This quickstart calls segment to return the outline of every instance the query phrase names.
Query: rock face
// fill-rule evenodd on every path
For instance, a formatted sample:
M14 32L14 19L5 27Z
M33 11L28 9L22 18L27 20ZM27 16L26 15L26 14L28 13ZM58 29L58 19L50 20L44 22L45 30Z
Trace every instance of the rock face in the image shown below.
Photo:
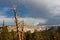
M24 32L30 31L33 32L35 31L33 30L42 31L46 29L44 26L36 26L24 25ZM13 30L16 31L16 26L9 26L8 29L9 31ZM21 31L21 26L19 26L19 31Z

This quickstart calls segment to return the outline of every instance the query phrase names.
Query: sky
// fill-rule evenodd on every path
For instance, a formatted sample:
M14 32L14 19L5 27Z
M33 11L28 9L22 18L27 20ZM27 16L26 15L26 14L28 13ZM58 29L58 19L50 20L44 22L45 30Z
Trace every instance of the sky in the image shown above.
M16 8L18 17L19 22L22 20L24 20L25 23L29 25L36 25L40 24L44 25L42 24L49 25L59 25L60 23L60 0L0 0L0 25L2 25L2 21L5 20L5 24L8 25L14 25L14 18L13 9L13 5L16 5L17 10Z

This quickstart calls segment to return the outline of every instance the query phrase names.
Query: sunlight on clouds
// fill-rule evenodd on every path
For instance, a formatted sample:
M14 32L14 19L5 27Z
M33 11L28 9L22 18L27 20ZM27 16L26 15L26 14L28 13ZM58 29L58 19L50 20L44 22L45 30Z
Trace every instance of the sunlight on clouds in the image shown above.
M19 21L24 20L26 24L31 25L35 25L40 24L38 23L44 24L48 21L47 20L42 18L41 19L31 18L20 18L18 19ZM5 20L6 25L14 25L14 18L7 18L4 16L0 16L0 25L4 19L4 22Z
M36 19L38 18L23 18L27 24L33 25L37 25L39 23L44 24L48 21L46 19L40 18Z
M14 18L8 18L5 16L0 16L0 23L1 25L4 19L6 25L10 25L14 24Z

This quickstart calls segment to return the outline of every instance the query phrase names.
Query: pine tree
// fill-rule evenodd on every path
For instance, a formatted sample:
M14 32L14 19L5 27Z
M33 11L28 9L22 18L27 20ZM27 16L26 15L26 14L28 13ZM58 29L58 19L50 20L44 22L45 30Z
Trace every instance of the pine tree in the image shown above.
M8 33L7 25L6 27L3 20L3 24L1 32L1 40L10 40L11 38L11 36L9 32Z
M33 34L34 38L33 36L34 40L43 40L42 35L40 31L35 30Z
M30 31L26 32L26 40L32 40L32 35Z
M12 29L11 34L12 40L16 40L17 38L16 39L16 34Z

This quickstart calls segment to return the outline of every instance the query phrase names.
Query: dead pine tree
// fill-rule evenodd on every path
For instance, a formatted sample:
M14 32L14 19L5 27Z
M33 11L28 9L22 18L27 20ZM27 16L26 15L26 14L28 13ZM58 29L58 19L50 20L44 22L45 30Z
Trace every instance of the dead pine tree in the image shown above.
M19 29L18 22L18 18L16 12L16 6L14 4L13 9L14 13L15 21L17 32L17 40L21 40L21 36L20 38L19 33L20 35L19 31L18 27Z

